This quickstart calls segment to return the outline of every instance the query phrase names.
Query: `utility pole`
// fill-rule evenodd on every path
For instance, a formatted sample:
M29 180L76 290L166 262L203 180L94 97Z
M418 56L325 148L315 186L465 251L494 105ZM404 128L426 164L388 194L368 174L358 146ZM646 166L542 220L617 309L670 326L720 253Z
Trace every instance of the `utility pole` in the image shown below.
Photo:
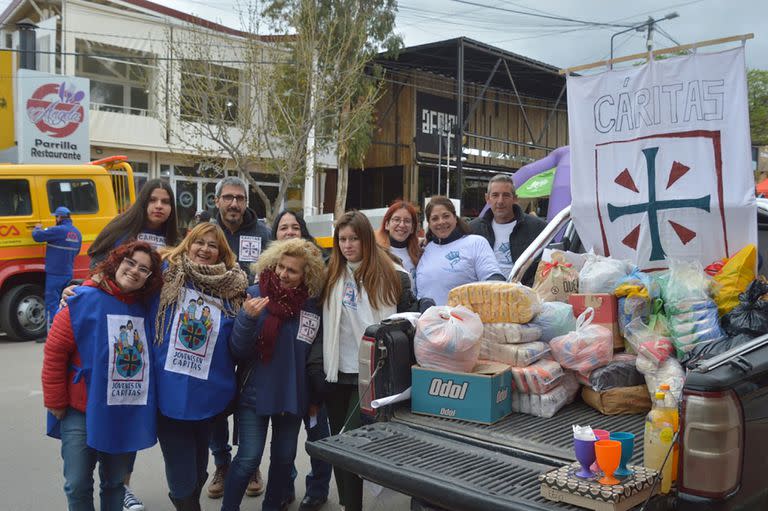
M612 34L610 41L610 50L609 69L613 69L614 45L614 38L621 34L632 31L641 31L646 28L647 32L647 36L646 45L649 51L651 51L653 42L652 39L653 28L655 24L661 21L670 20L679 17L678 12L672 12L659 19L655 19L649 16L648 20L640 24L632 26L622 31Z

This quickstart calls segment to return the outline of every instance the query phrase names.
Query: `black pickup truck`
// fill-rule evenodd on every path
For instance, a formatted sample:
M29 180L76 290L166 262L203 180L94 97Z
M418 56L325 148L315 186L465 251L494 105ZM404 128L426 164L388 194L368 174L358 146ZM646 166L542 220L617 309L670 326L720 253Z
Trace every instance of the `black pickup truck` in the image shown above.
M510 510L519 511L580 509L570 505L546 500L540 494L539 474L574 460L571 424L586 424L609 430L634 432L641 440L644 426L644 415L603 416L582 402L570 404L549 419L514 413L492 425L481 425L459 420L418 415L410 412L410 403L406 402L391 410L389 421L375 423L306 445L310 454L357 474L363 478L412 497L411 509L472 510ZM668 495L654 497L644 509L651 510L708 511L768 510L768 333L702 364L687 375L681 406L679 471L676 486ZM521 257L511 275L521 275L529 263L564 225L568 228L561 247L577 251L578 240L569 221L569 211L563 211ZM762 273L768 265L768 201L758 200L760 251L764 263ZM643 457L642 441L638 441L631 464L641 464Z

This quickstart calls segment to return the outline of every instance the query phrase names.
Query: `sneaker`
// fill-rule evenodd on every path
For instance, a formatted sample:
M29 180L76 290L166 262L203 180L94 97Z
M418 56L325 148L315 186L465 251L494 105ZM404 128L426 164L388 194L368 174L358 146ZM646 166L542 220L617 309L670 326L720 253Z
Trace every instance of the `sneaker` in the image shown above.
M144 511L145 507L143 503L132 491L128 486L125 486L125 493L123 505L123 511Z
M214 499L221 498L224 493L224 485L229 465L224 465L222 466L217 466L211 482L208 486L207 491L208 497Z
M248 484L246 491L246 495L250 497L260 496L265 490L262 477L259 469L258 469L252 476Z

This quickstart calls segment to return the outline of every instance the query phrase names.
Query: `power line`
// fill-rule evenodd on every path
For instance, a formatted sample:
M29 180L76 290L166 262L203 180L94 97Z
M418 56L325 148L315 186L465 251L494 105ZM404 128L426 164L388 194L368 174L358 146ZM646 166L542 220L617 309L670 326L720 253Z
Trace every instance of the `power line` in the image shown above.
M506 8L484 4L467 0L450 0L454 2L484 8L517 14L561 21L567 21L586 25L628 28L628 25L609 23L605 23L583 20L572 18L529 12Z

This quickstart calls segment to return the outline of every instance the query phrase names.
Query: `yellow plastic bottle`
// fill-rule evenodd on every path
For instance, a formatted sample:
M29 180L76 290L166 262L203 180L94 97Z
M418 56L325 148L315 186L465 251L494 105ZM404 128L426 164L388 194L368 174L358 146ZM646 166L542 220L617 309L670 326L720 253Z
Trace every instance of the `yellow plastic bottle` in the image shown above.
M666 394L662 392L656 392L652 410L647 414L644 436L644 466L657 470L661 470L661 482L660 491L665 494L670 491L672 482L672 454L665 464L665 458L670 449L674 435L674 420L672 410L665 403ZM663 470L661 467L664 462Z
M666 406L671 409L671 414L673 411L673 422L674 426L673 429L676 434L679 430L679 412L677 400L671 390L669 384L661 384L658 389L666 394L665 401ZM672 482L677 481L679 446L679 442L676 442L673 449L672 468Z

